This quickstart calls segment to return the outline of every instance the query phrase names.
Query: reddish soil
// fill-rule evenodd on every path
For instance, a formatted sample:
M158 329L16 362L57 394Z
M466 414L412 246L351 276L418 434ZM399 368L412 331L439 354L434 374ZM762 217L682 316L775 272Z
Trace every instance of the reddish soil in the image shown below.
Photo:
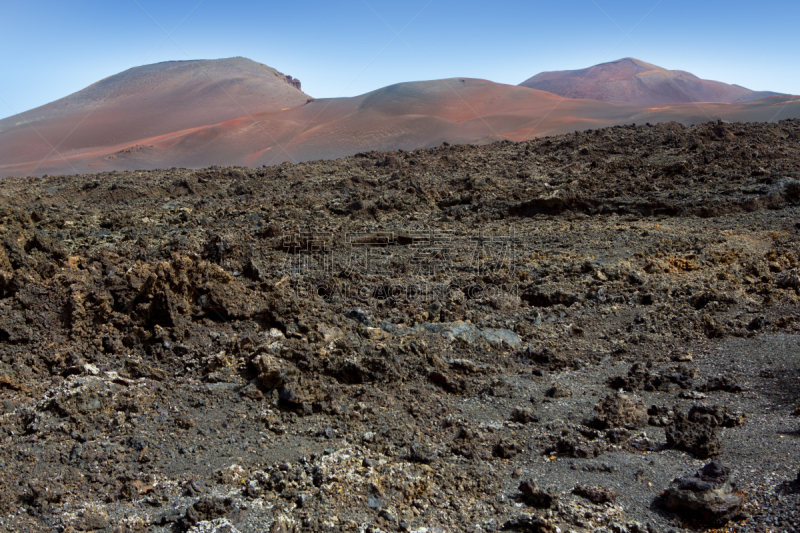
M132 69L52 104L0 121L0 177L182 167L197 168L213 165L255 166L338 158L364 151L410 149L438 146L443 142L484 144L506 139L515 141L621 124L673 121L688 125L719 119L734 122L765 122L800 116L800 101L797 97L779 96L730 104L718 103L732 98L707 98L711 103L675 103L650 105L654 102L688 102L701 93L676 94L665 100L645 98L648 104L625 102L600 102L590 94L567 94L569 99L550 92L466 78L403 83L386 87L357 97L313 100L298 89L299 82L263 65L241 58L227 60L165 63ZM619 83L617 75L652 80L674 75L636 60L625 60L610 75L602 65L586 71L586 79L599 83ZM558 72L557 80L569 84L573 78ZM704 87L723 85L697 80Z

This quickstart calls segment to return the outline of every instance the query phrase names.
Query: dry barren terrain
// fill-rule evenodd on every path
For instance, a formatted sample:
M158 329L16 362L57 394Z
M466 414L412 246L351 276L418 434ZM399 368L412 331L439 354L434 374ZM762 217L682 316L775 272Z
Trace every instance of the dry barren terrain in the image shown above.
M527 141L358 154L350 158L259 168L214 167L6 179L0 185L0 529L11 531L409 531L637 532L652 531L799 531L800 430L800 120L779 123L621 126Z

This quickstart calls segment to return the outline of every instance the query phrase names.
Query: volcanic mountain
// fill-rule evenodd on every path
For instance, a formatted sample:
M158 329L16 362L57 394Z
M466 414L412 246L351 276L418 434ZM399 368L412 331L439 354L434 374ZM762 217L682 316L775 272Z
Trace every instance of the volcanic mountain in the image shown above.
M728 103L743 102L775 96L779 93L753 91L737 85L730 85L721 82L701 79L690 73L678 70L669 70L632 58L626 58L602 64L579 70L544 72L531 77L519 85L549 92L568 98L623 102L642 105L651 105L690 102L707 102Z
M220 122L255 113L295 107L305 103L311 98L300 90L300 82L265 65L243 58L232 58L220 60L179 61L166 62L133 68L107 78L62 99L0 121L0 165L13 161L38 161L49 155L53 157L88 149L102 152L116 146L126 146L138 140Z
M215 165L256 166L342 157L364 151L426 148L446 143L487 143L503 139L516 140L631 123L675 121L688 125L720 119L731 121L764 121L800 116L800 99L782 96L736 103L685 103L644 106L625 102L567 98L537 89L466 78L400 83L351 98L313 99L300 91L298 82L266 66L241 58L227 60L164 63L136 68L97 83L60 101L0 121L0 177L179 167L194 168Z

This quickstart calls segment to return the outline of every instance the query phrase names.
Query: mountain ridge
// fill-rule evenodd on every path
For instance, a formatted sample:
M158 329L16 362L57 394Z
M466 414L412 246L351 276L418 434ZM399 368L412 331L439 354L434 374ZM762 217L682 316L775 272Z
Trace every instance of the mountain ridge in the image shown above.
M800 100L786 95L736 103L680 103L649 105L581 98L565 98L550 91L471 78L457 78L398 83L354 97L315 99L300 90L299 81L263 64L243 58L166 62L133 68L101 80L60 100L0 121L0 176L75 173L115 170L143 170L176 166L195 168L214 165L256 166L342 157L363 151L409 149L437 146L443 142L483 144L500 140L520 141L533 137L633 123L674 121L687 125L719 119L734 121L766 121L800 115ZM622 74L647 87L648 76L659 76L667 70L632 58L614 66L600 65L583 74L610 80ZM538 75L559 80L568 70Z
M629 57L581 69L541 72L518 85L545 91L564 97L592 99L607 102L616 101L641 105L651 105L693 102L732 103L749 101L781 95L771 91L754 91L738 85L703 79L687 71L671 70L633 58Z

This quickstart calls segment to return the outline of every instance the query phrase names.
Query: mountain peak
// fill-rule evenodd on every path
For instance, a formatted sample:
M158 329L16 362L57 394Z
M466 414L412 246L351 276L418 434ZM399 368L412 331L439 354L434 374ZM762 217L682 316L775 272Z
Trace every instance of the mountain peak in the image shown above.
M632 57L627 57L623 58L609 63L615 63L628 62L640 67L645 68L652 70L666 70L661 67L655 65Z
M7 119L0 121L0 135L5 135L6 143L0 143L0 162L16 152L33 160L46 156L51 149L35 133L46 130L51 137L50 144L59 146L60 153L83 150L89 147L120 146L142 139L148 139L180 131L222 122L259 113L272 113L304 105L312 98L301 91L299 81L268 66L242 57L208 60L170 61L134 67L103 79L67 97Z
M93 84L77 94L98 89L111 92L106 96L114 96L127 93L132 90L138 92L140 87L146 87L148 91L159 86L180 84L188 81L192 83L213 83L232 78L243 79L262 79L266 82L284 81L299 90L301 84L291 76L286 75L271 67L244 57L234 57L219 59L179 60L162 62L133 67L122 72L108 77Z
M731 103L759 99L771 95L771 93L760 93L738 86L710 80L703 80L690 73L677 70L669 70L632 57L628 57L582 69L540 73L520 84L525 87L545 91L568 98L586 99L621 102L640 105L654 105L693 102L706 102Z

